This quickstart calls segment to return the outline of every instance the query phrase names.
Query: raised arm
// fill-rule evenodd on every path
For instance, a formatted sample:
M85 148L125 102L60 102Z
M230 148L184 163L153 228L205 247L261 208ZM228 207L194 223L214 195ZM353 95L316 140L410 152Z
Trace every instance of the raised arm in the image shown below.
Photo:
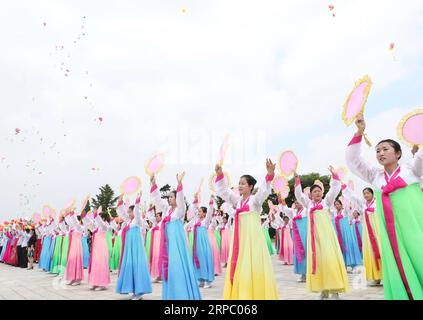
M301 181L298 175L296 173L295 175L295 184L294 193L297 200L299 202L303 205L304 208L306 208L310 207L311 203L311 201L303 192L301 184Z
M214 210L213 204L214 204L213 198L211 197L209 202L209 206L207 210L206 216L204 222L205 226L208 226L211 222Z
M366 125L364 119L362 115L360 115L355 122L358 130L348 145L346 151L346 163L348 167L352 172L363 180L367 182L372 183L379 169L369 166L364 160L361 155L361 143L363 135Z
M423 149L419 150L419 146L414 146L412 151L413 155L413 159L410 163L409 165L411 170L419 180L419 182L423 175Z
M266 164L267 174L263 183L258 189L253 199L252 198L253 205L257 211L261 212L260 208L261 209L263 203L270 194L271 192L271 183L275 175L275 170L276 164L273 164L271 160L270 159L266 159Z
M335 172L333 168L334 167L330 167L330 170L332 174L332 178L330 183L330 187L328 192L324 200L327 206L331 207L341 190L341 183L338 176Z
M183 186L182 182L185 175L185 172L181 173L176 176L178 184L176 192L176 203L177 207L175 211L173 212L171 216L171 220L180 220L184 218L185 217L186 209L185 201L184 199Z
M214 182L215 187L217 196L221 198L226 202L233 206L236 206L240 198L240 195L230 190L224 178L224 174L220 165L216 165L216 178Z
M156 212L162 212L163 214L168 211L169 205L164 199L162 199L157 185L154 176L152 176L151 179L151 185L150 194L151 200L155 206L156 208Z

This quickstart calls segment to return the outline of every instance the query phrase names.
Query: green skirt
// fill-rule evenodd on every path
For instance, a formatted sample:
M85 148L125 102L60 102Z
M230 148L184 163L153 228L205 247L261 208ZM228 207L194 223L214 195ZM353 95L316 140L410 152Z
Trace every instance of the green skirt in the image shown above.
M189 235L190 251L191 255L193 255L193 249L194 237L194 233L192 230L190 233L189 231Z
M151 236L151 230L149 230L146 235L145 247L146 253L147 262L151 261L150 260L150 252Z
M108 250L109 258L109 266L110 270L112 270L111 268L112 262L112 258L111 260L113 248L113 240L112 242L113 235L111 231L107 231L106 234L106 238Z
M110 269L114 271L119 269L119 265L120 261L122 246L122 239L121 235L118 235L115 239L113 246L110 268Z
M220 229L216 229L214 232L214 235L216 239L219 251L220 253L221 249L221 242Z
M272 255L274 254L273 246L270 238L269 233L267 228L262 227L262 231L269 251L269 254Z
M63 237L60 235L58 235L57 237L56 235L55 246L52 261L51 267L50 269L50 273L53 273L57 274L59 273L59 269L61 257L61 248Z
M416 183L393 192L390 196L393 211L398 248L404 271L413 299L418 300L423 300L423 257L421 244L423 243L423 194L419 184ZM376 194L378 213L380 219L381 247L383 278L384 297L388 300L407 300L408 296L399 271L392 249L387 231L385 218L382 203L381 193L379 190Z
M61 255L60 261L59 272L60 275L64 275L65 273L66 268L68 251L69 247L69 236L67 235L63 238L62 242Z

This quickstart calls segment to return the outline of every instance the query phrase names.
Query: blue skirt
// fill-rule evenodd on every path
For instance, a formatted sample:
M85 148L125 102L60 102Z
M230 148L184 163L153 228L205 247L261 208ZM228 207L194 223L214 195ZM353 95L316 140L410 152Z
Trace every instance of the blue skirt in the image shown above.
M43 241L41 253L40 252L39 266L38 264L39 269L45 269L46 263L46 258L47 254L49 251L49 249L51 241L51 236L46 236Z
M204 281L211 282L215 280L214 271L214 264L213 255L210 242L208 235L207 228L202 226L201 226L196 229L196 254L198 258L199 262L199 268L196 267L193 257L193 261L195 269L196 276L199 281Z
M166 224L166 240L168 256L168 279L164 281L164 271L162 270L163 287L162 288L162 300L201 300L201 297L194 268L193 259L189 251L183 224L181 220L174 220L176 221L171 221Z
M52 260L54 252L56 238L52 238L54 239L51 239L47 254L46 255L45 267L44 270L50 272L51 270Z
M356 231L355 221L353 221L351 226L350 227L351 233L352 235L354 255L357 257L360 257L360 261L359 265L362 265L362 261L363 255L362 257L362 252L360 249L360 248L357 236ZM358 226L359 233L361 240L363 239L362 236L362 224L360 223L358 223L357 228Z
M146 258L146 254L141 237L139 226L130 227L125 236L125 241L123 255L115 292L123 294L133 293L139 295L153 292L152 291L152 287L150 274Z
M83 257L83 265L84 269L87 269L89 265L89 260L90 256L88 244L87 238L88 237L84 236L82 238Z
M338 222L340 223L341 235L344 248L343 254L345 265L348 267L354 267L358 265L362 265L362 259L357 244L355 249L351 231L351 227L349 223L348 217L344 217ZM335 231L337 234L335 220L334 222Z
M307 271L307 230L308 218L306 217L301 218L303 219L299 219L295 221L299 232L302 244L303 244L305 256L302 258L301 263L298 262L296 254L296 251L295 240L293 245L294 249L293 253L294 257L294 273L297 274L302 275L306 275ZM294 237L291 238L294 239Z
M4 241L1 253L0 254L0 261L4 260L3 259L3 257L5 253L9 239L10 238L4 237Z

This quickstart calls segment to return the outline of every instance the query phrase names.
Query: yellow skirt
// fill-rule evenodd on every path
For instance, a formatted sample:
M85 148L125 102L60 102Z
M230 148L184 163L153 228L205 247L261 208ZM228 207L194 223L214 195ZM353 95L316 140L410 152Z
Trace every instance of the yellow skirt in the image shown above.
M278 292L270 255L261 227L261 221L258 213L254 212L248 213L244 213L239 216L239 251L237 263L234 275L233 285L231 284L230 277L230 267L232 258L233 240L232 236L225 279L224 292L224 300L275 300L279 299Z
M371 245L369 234L364 215L362 219L363 233L363 240L362 244L363 258L363 263L367 280L382 280L382 262L383 261L379 260L379 270L377 270L373 249ZM369 213L369 221L372 227L373 231L375 235L377 244L378 244L379 252L381 255L381 247L380 228L379 219L377 213Z
M307 255L307 270L306 281L307 289L312 292L321 292L326 290L332 293L339 293L348 291L349 287L347 274L343 257L337 237L330 217L327 209L314 212L315 239L316 259L316 273L312 275L312 253L310 219L308 219Z

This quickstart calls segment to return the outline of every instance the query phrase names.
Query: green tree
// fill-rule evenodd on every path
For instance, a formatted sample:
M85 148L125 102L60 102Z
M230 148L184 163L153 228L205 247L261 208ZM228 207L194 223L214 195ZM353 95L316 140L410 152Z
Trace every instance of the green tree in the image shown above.
M170 191L171 191L171 186L168 184L165 185L159 189L159 190L161 194L161 198L166 199L168 199Z
M104 214L109 214L113 217L116 217L117 215L115 204L119 197L115 197L113 189L107 184L105 186L101 187L100 188L100 194L96 195L95 198L92 198L92 203L94 208L97 208L101 206Z

